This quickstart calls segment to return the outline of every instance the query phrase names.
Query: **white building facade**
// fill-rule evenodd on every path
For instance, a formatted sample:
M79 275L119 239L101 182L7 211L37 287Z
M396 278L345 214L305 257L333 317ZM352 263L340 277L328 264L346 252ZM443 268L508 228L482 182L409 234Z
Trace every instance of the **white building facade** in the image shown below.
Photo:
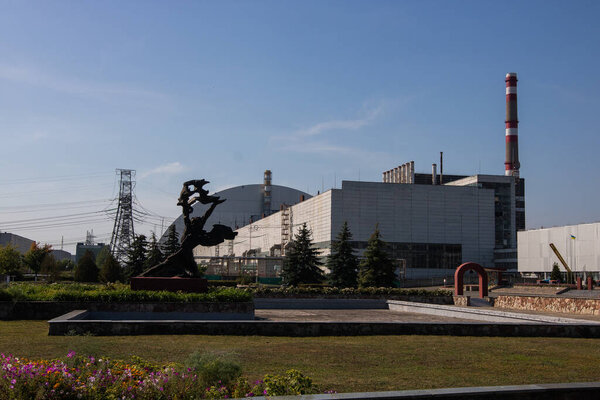
M494 225L495 211L493 190L470 186L425 185L343 181L341 189L333 189L282 210L237 230L238 235L234 241L221 244L219 249L198 247L195 252L196 256L234 255L275 256L281 254L281 249L304 223L311 230L313 241L323 257L330 253L331 244L346 221L353 236L353 241L359 255L365 250L367 241L378 225L382 238L389 246L392 258L406 260L407 278L449 275L461 262L472 261L487 267L493 267L495 236Z
M531 230L518 232L518 270L521 274L528 275L533 274L542 278L549 278L554 263L558 263L562 272L565 272L561 262L550 247L550 243L554 244L573 272L578 276L584 277L590 275L596 279L600 278L600 223L589 223Z

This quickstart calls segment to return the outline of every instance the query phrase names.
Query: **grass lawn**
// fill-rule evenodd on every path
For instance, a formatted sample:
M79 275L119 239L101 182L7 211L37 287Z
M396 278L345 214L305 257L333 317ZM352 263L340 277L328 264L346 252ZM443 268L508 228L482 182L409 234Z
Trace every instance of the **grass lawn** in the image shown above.
M267 373L280 373L291 368L296 368L307 374L324 390L333 389L339 392L415 389L450 387L596 381L600 380L600 339L526 338L508 338L425 336L318 337L304 338L245 336L128 336L110 337L76 336L59 337L47 335L49 325L44 321L0 321L0 352L31 358L45 358L62 357L71 349L80 354L126 359L133 355L159 362L181 362L194 350L210 350L236 353L243 366L245 375L255 380Z

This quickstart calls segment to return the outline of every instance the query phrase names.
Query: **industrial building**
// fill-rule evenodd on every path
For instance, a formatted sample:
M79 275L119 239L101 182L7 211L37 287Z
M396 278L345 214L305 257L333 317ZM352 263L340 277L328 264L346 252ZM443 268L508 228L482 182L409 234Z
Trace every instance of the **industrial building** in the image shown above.
M251 221L237 230L237 239L209 248L196 248L195 255L200 259L226 255L233 257L281 257L298 229L305 223L312 232L313 241L323 257L330 253L332 243L345 221L349 224L357 254L361 255L373 230L378 226L383 240L387 243L390 256L403 266L404 277L410 279L451 275L458 265L467 261L477 262L487 268L517 272L517 232L525 229L525 180L519 176L518 141L518 124L516 98L516 74L510 72L506 77L506 118L505 122L506 156L503 175L443 175L443 154L440 153L439 174L436 163L432 165L432 173L416 173L413 161L383 172L382 182L343 181L341 189L332 189L311 198L305 195L300 203L283 204L278 211ZM227 198L225 191L218 194Z
M25 254L30 248L33 243L36 243L32 240L12 233L4 232L5 233L0 232L0 246L5 246L9 245L13 247L22 254Z
M238 256L280 256L294 233L305 223L311 231L315 247L321 250L322 257L329 254L332 242L346 220L353 235L353 244L359 254L365 249L369 238L378 224L382 238L389 246L390 257L407 262L406 278L449 275L463 260L471 260L488 266L492 265L494 256L494 190L468 186L414 185L408 184L393 185L384 183L343 181L341 189L333 189L289 207L237 230L238 235L234 241L222 243L222 249L198 247L195 255L205 257L217 254L230 254Z
M554 262L559 264L561 272L565 272L565 267L549 245L553 243L557 250L574 274L583 278L590 276L595 280L600 279L600 223L583 224L563 226L522 231L518 233L518 270L521 275L549 279Z

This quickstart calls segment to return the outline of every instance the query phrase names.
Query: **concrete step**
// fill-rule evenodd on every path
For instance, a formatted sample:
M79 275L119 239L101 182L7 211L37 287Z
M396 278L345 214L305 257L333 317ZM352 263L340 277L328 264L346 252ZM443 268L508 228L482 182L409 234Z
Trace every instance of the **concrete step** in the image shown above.
M472 297L470 299L470 305L473 307L479 307L483 308L487 307L488 308L492 308L492 307L485 299Z

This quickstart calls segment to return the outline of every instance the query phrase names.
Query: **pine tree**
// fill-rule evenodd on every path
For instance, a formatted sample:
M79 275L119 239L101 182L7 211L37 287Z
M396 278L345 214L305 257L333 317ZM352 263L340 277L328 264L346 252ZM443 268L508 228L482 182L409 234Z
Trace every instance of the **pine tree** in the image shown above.
M136 276L143 272L145 268L147 256L147 246L148 244L145 235L136 236L127 253L127 259L126 264L128 277Z
M282 277L285 284L295 286L301 283L320 283L323 279L323 274L320 268L321 263L318 258L318 250L314 249L311 238L311 232L304 223L292 242L290 248L284 259L282 269Z
M553 280L560 281L562 277L562 275L559 268L559 265L556 263L553 264L553 270L552 268L550 279Z
M381 240L378 227L377 225L374 232L371 236L367 244L367 248L364 253L365 259L360 263L358 283L360 287L393 287L395 278L395 268L385 251L386 244Z
M358 259L354 254L354 251L350 243L352 235L345 221L341 229L332 245L331 254L327 260L327 266L330 270L329 280L334 287L357 287Z
M106 283L111 282L115 282L123 280L122 274L122 270L121 266L117 260L115 259L113 255L109 253L104 259L103 263L100 267L99 277L101 281Z
M164 257L157 242L156 234L152 232L151 240L148 245L148 250L146 263L145 267L150 268L161 263L164 259Z
M84 254L79 260L74 272L74 277L75 281L82 282L98 282L98 275L99 271L94 261L94 256L88 249Z
M178 251L180 247L179 236L177 232L174 223L168 229L167 233L167 237L162 247L162 251L165 259L166 258Z

